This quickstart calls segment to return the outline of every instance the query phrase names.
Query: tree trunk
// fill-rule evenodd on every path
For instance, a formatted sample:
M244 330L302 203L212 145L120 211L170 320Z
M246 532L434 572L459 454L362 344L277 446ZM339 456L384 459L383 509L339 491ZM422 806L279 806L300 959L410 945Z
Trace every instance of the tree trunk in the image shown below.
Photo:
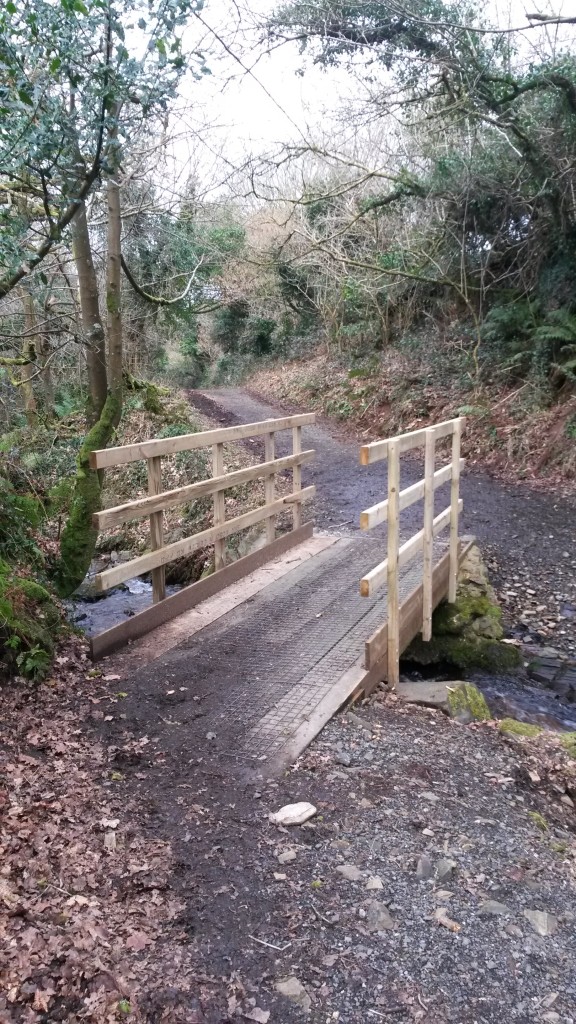
M71 511L60 540L60 560L55 571L55 587L61 597L68 597L76 590L88 572L94 552L98 533L92 522L93 513L101 509L101 486L98 472L90 468L89 458L92 451L107 447L113 435L118 417L117 403L114 395L108 395L99 420L88 433L80 449L77 460L77 471Z
M107 289L108 365L110 392L114 396L116 404L117 425L120 419L122 408L122 374L123 370L121 292L121 215L120 192L117 171L108 180L107 192L108 206L108 222L107 239L108 243L107 264Z
M23 366L20 381L22 391L26 421L28 426L32 428L36 426L38 422L37 406L32 384L32 378L34 371L34 362L38 355L39 341L36 334L37 326L34 304L34 300L31 294L26 288L22 288L20 292L24 310L25 332L21 353L23 358L31 360L28 364Z
M107 397L106 337L99 306L98 284L92 254L85 207L84 202L80 207L72 225L73 252L76 264L84 333L87 344L86 355L89 394L86 412L88 426L94 425L99 419Z

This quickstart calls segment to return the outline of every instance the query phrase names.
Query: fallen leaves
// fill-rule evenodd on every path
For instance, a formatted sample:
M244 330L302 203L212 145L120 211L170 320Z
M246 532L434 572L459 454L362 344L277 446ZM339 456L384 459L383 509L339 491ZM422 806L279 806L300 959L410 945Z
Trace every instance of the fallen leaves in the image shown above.
M132 932L128 937L126 941L126 947L135 951L139 951L146 948L152 941L150 936L143 932Z
M78 668L84 661L74 650L62 663L63 677L34 691L34 701L24 700L16 689L3 691L0 756L3 781L2 796L3 829L0 841L0 945L4 951L0 975L0 1021L40 1024L40 1020L84 1019L96 1024L111 1024L125 1019L133 993L149 984L149 958L155 949L156 935L180 913L180 904L164 895L171 864L167 845L143 837L124 805L120 818L118 798L102 782L117 748L106 749L79 729L83 716L89 717L95 684L78 682ZM164 971L156 971L158 981L164 981ZM129 824L129 832L121 826L124 817Z

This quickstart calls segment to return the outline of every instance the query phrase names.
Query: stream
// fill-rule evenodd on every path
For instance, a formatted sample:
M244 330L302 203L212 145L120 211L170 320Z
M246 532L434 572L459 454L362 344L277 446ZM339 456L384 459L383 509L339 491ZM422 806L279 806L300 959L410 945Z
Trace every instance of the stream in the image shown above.
M145 610L152 602L152 584L140 578L131 579L107 593L98 596L91 592L94 577L101 566L92 568L82 587L81 595L67 602L68 618L73 625L83 630L88 637L92 637ZM166 595L170 596L180 590L180 586L166 586Z

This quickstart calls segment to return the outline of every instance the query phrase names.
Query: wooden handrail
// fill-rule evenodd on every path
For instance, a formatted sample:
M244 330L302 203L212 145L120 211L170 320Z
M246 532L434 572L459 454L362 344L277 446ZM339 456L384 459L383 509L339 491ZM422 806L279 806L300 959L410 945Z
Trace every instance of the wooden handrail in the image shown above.
M410 432L388 439L375 441L361 447L360 452L360 461L362 465L369 465L388 458L390 445L398 445L398 450L400 454L425 444L427 430L434 430L435 440L452 435L454 430L454 424L459 420L453 419L436 425L431 428L425 428Z
M387 638L388 682L395 687L399 680L400 633L399 610L399 569L418 554L423 553L422 604L423 613L422 636L424 640L431 640L433 601L434 554L433 545L434 537L449 526L450 531L449 552L448 598L452 603L456 598L459 544L458 537L459 517L462 507L459 491L460 473L465 461L460 457L460 442L464 419L456 418L425 428L363 446L360 450L360 464L367 465L388 458L388 498L361 513L360 523L362 530L368 530L388 521L387 557L360 581L361 596L372 596L378 588L387 582ZM400 485L400 454L423 446L425 450L424 478L401 491ZM399 517L401 510L424 498L424 524L421 530L400 546ZM450 435L452 439L451 462L439 469L435 469L435 442ZM434 517L434 495L436 490L449 481L451 487L449 507Z
M127 464L135 461L174 454L222 443L232 442L300 426L309 425L315 423L315 413L309 413L268 420L250 424L243 424L173 437L153 440L93 451L90 456L90 468L95 469L103 469Z
M310 461L315 456L315 450L309 450L258 464L169 490L150 497L138 499L93 514L93 525L100 530L114 529L131 520L143 518L156 512L165 511L203 496L219 493L229 488L267 476L271 473L300 466Z
M364 576L361 581L361 595L369 597L386 582L388 566L388 559L386 559ZM422 529L398 548L397 561L399 569L410 561L423 549L424 541L424 529ZM432 536L436 536L450 524L451 507L448 507L433 519L432 528ZM462 511L463 503L461 498L459 504L459 510Z
M261 506L251 511L200 532L190 537L182 539L97 574L95 578L95 588L99 593L137 576L147 573L176 559L190 554L195 551L258 523L283 510L287 505L294 501L300 502L309 500L314 496L316 488L312 485L298 492L277 500L268 505Z
M372 529L386 521L388 516L388 500L386 499L361 512L360 517L360 526L363 531ZM425 483L423 479L399 492L399 510L401 511L422 499L425 493ZM450 464L434 472L434 491L452 479L452 465ZM461 458L460 463L461 470L465 465L465 460Z
M293 532L301 529L301 504L316 493L313 485L302 489L301 467L314 457L314 449L302 450L301 427L315 422L315 413L290 416L139 443L92 452L90 463L93 469L113 468L140 460L147 460L148 478L148 495L96 513L92 517L93 526L99 531L116 528L132 520L149 517L151 551L100 573L95 578L96 590L103 591L118 585L135 576L151 572L154 603L165 600L165 565L209 545L214 545L214 568L216 573L224 569L226 560L225 538L258 523L265 521L266 548L275 545L277 514L292 505ZM170 544L164 544L163 515L168 510L207 495L213 495L213 526ZM212 477L166 491L162 491L162 457L210 446L212 457ZM264 505L226 521L225 490L255 480L264 480ZM225 444L259 436L264 436L264 461L232 472L225 472ZM275 433L283 430L292 430L293 454L275 458ZM276 498L276 475L283 470L292 470L292 494L283 498Z

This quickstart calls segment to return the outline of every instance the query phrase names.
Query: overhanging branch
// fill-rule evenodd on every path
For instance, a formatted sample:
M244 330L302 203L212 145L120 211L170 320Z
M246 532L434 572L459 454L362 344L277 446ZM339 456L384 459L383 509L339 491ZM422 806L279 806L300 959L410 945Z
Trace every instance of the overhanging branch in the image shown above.
M147 292L136 280L130 270L123 256L121 256L121 266L130 284L136 293L146 301L154 305L163 307L173 305L182 301L186 298L196 278L197 273L204 260L204 256L202 256L193 271L186 287L180 295L174 298L169 299L159 296L155 296Z

